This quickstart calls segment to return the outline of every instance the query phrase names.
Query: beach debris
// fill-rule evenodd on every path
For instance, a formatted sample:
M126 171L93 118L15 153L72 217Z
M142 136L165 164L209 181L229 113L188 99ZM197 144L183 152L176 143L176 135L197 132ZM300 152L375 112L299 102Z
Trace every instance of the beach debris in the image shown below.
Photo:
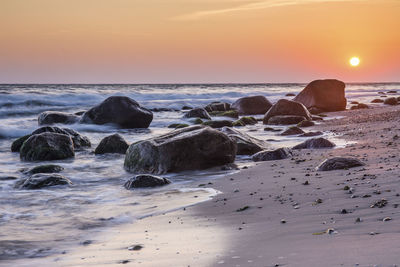
M376 207L381 208L385 207L388 203L389 202L385 199L383 198L380 200L376 201L369 207L374 208Z
M322 162L317 168L318 171L328 171L335 170L352 168L353 167L363 166L366 165L359 160L355 158L349 157L332 157L334 158L327 159Z

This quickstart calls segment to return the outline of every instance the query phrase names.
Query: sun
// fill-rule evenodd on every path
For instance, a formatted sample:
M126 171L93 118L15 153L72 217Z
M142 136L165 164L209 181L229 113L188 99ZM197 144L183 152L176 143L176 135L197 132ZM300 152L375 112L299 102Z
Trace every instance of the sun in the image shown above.
M354 67L358 66L360 63L360 59L357 57L352 57L349 61L350 65Z

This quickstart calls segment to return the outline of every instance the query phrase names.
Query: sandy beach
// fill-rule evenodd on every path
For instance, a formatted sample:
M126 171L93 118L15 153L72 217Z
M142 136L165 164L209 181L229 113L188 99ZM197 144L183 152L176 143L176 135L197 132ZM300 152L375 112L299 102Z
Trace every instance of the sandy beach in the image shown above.
M50 259L21 260L19 266L30 266L34 263L47 265L51 262L58 266L116 266L121 264L129 266L395 266L400 263L400 244L398 240L400 234L397 223L400 218L397 207L400 203L399 175L397 170L399 162L398 146L400 142L397 125L400 120L400 106L381 106L369 109L329 113L340 118L326 121L308 129L334 132L348 143L345 147L330 149L297 150L290 159L255 163L256 166L241 169L238 173L209 181L211 187L221 192L210 200L178 210L142 219L108 232L89 244ZM365 166L342 170L319 172L315 169L323 160L335 156L351 156L361 160ZM372 205L384 198L388 203L380 207Z

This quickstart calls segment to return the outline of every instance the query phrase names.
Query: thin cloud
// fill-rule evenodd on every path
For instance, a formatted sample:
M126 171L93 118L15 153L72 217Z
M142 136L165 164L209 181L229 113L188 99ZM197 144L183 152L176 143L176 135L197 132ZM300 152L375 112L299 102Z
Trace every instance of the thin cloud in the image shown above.
M233 13L245 11L264 9L282 6L298 5L305 4L314 3L337 2L357 2L368 1L366 0L303 0L299 1L291 0L266 0L260 1L255 3L245 4L230 8L202 11L195 12L179 16L172 18L175 20L197 20L205 17L225 14L229 13Z

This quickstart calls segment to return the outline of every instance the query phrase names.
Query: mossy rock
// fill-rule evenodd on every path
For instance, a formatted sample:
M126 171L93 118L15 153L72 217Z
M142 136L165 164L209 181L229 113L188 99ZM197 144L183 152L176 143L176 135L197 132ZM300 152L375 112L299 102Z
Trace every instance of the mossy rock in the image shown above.
M172 128L177 129L184 128L190 126L187 124L172 124L168 126L168 128Z
M238 118L239 116L238 112L235 110L231 110L227 111L212 111L208 113L212 116L220 116L234 118Z
M198 124L202 124L203 122L204 121L199 118L196 118L196 119L189 121L192 123L198 125Z
M226 120L220 120L218 121L211 121L203 122L203 125L209 126L213 128L221 128L226 126L228 127L232 127L233 125L232 121Z
M234 127L241 127L246 125L243 121L239 120L234 121L232 124Z
M241 121L246 125L253 125L258 123L258 121L253 117L245 116L247 117L243 117L239 120Z

